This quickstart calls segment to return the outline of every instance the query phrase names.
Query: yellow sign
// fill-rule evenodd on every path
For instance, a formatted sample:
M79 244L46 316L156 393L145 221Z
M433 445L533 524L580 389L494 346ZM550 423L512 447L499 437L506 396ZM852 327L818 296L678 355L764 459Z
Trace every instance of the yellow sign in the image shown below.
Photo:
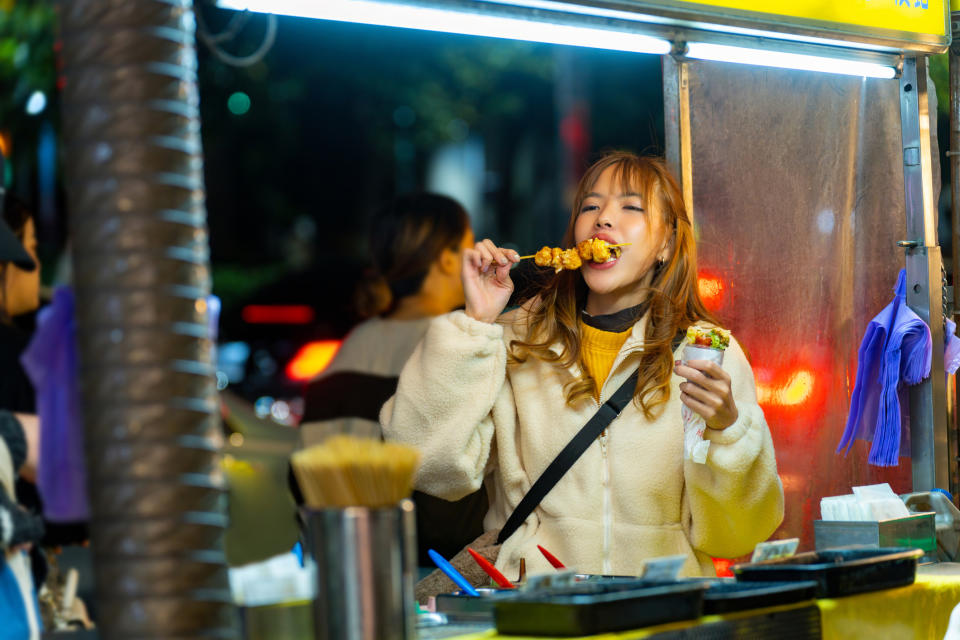
M859 28L880 29L911 34L926 34L941 37L947 35L946 0L738 0L698 0L695 4L754 12L779 17L797 18ZM950 0L955 4L959 0Z

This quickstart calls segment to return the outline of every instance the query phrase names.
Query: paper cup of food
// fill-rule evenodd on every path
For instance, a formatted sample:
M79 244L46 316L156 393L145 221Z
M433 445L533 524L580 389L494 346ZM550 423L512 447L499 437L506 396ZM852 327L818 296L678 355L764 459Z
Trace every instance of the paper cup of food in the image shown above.
M722 366L724 351L729 345L730 335L729 331L719 328L707 328L692 326L687 329L687 341L682 354L681 362L685 364L692 360L706 360L715 362Z
M684 365L693 360L703 360L712 361L722 366L724 350L729 346L730 332L719 328L707 328L692 326L687 331L687 344L684 348L681 361ZM708 456L710 441L704 438L706 426L704 418L684 404L681 408L681 415L684 427L684 457L696 463L705 464Z

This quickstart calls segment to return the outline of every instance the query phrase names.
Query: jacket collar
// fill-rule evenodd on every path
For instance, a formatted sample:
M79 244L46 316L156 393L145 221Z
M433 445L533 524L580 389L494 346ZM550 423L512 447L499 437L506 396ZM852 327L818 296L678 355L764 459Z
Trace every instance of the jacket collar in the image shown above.
M647 324L649 319L650 311L648 310L634 325L630 334L624 343L618 360L623 356L636 351L642 351L645 340L644 337ZM552 352L558 356L562 353L564 346L561 341L556 341L547 348Z

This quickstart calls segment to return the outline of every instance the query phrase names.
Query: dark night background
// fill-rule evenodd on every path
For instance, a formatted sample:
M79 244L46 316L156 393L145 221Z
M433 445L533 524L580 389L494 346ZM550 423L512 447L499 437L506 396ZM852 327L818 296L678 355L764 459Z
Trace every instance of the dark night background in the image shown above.
M363 256L363 234L373 212L394 195L417 189L440 189L462 200L470 211L477 234L525 249L555 241L566 222L565 188L595 150L614 146L656 151L662 144L662 100L659 58L408 30L280 17L276 44L263 61L243 70L224 65L205 46L200 48L202 112L215 286L227 302L240 294L233 283L311 269L320 272L308 281L350 280ZM234 45L244 51L256 48L266 18L255 16ZM250 111L237 116L226 106L235 91L249 95ZM466 185L430 176L445 169L455 171ZM329 296L319 295L325 304L336 304Z

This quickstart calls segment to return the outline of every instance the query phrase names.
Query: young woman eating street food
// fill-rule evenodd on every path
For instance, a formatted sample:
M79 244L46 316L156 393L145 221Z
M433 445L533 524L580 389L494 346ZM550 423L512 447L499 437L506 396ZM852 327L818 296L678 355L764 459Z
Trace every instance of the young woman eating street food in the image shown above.
M564 245L571 248L596 239L618 246L604 261L582 260L580 267L543 271L549 280L517 308L502 314L514 289L509 270L521 257L485 239L463 253L465 309L436 317L401 374L396 394L384 406L379 417L386 437L418 447L424 458L417 477L417 489L452 501L477 489L486 477L490 506L483 525L487 531L499 530L550 463L621 385L638 371L631 400L588 447L500 547L496 567L514 576L523 557L529 571L551 570L538 544L581 573L635 575L647 559L676 554L687 556L681 575L715 575L711 557L739 557L772 534L783 518L783 495L769 429L757 401L752 371L739 344L731 337L722 366L706 359L679 364L687 328L717 326L698 296L695 238L677 184L662 160L618 152L606 155L587 170L578 187ZM710 449L703 464L684 456L683 405L703 418Z

